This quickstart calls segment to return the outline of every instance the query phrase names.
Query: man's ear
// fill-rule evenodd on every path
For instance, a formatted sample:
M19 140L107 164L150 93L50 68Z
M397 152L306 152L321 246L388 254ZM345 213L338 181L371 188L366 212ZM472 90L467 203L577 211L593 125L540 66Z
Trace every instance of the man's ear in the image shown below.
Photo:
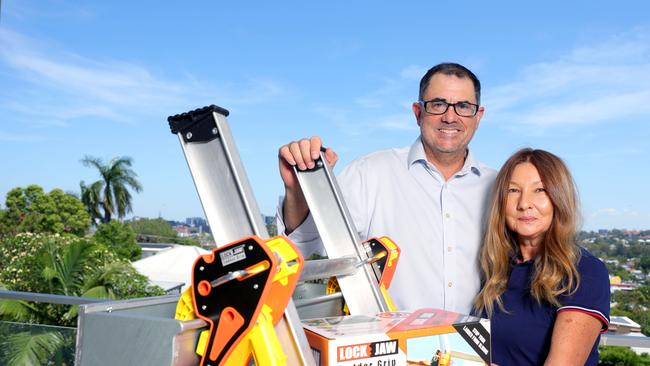
M480 106L476 116L477 120L477 123L476 128L478 128L480 124L480 122L484 114L484 107L482 106Z
M420 103L416 102L415 101L412 105L412 109L416 119L418 126L420 126L420 118L422 111Z

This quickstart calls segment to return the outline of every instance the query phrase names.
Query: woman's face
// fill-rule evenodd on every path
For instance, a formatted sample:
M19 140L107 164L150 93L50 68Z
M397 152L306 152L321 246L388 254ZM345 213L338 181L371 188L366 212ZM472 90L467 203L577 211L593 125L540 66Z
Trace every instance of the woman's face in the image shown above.
M506 207L506 223L509 229L518 234L519 243L526 242L535 245L540 243L545 233L549 228L551 224L553 216L553 205L547 193L536 168L532 163L526 162L516 166L514 170L507 190Z

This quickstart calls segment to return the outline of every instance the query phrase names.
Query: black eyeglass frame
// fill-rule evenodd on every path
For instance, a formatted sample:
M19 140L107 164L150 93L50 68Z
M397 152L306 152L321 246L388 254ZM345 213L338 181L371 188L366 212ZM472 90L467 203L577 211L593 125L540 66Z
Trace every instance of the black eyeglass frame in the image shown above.
M478 113L480 105L466 101L461 101L454 103L450 103L443 99L434 98L436 99L426 100L428 101L422 100L418 100L418 102L422 107L425 112L432 115L440 115L445 114L448 110L450 106L453 106L454 111L458 116L465 117L474 117ZM444 102L447 106L443 112L439 113L433 113L428 111L426 107L427 103L432 102ZM466 103L475 107L475 112L471 115L467 115L467 116L459 114L455 106L462 103Z

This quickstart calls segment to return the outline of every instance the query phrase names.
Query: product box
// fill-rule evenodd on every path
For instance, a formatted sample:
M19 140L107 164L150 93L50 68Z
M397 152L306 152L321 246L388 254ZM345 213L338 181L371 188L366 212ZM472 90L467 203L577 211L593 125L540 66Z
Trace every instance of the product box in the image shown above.
M342 366L384 366L431 365L435 366L490 365L490 327L489 320L436 309L422 309L410 312L391 312L381 313L373 316L357 315L303 320L303 325L315 358L319 366L333 365Z

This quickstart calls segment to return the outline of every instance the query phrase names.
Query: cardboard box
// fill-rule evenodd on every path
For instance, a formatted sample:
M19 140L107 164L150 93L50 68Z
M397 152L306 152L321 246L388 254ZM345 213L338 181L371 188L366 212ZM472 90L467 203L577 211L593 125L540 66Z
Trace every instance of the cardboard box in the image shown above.
M373 316L359 315L304 320L303 325L315 358L320 366L332 365L343 366L404 366L409 365L462 366L490 364L490 333L489 320L436 309L422 309L412 312L393 312L381 313Z

